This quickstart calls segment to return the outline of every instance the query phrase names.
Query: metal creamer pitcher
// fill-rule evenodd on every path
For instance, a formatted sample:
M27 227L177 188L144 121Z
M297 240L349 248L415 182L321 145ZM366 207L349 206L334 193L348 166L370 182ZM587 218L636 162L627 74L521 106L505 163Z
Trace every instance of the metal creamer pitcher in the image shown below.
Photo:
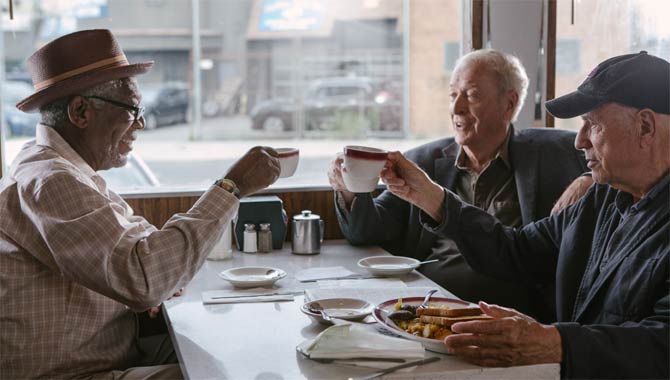
M292 221L292 251L294 254L307 255L312 255L320 253L320 247L324 234L324 222L319 215L314 214L309 210L303 210L301 214L293 216Z

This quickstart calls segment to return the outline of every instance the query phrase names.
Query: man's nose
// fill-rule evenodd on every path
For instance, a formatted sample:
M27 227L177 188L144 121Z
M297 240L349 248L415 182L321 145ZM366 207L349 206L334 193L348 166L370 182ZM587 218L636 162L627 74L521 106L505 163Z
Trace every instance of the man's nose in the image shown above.
M134 127L139 130L144 129L146 120L145 119L143 115L139 117L135 123L134 121Z
M457 94L451 101L450 106L450 110L452 114L462 114L466 112L467 111L466 100L464 95L460 94Z
M591 143L589 139L588 132L590 126L585 124L579 130L575 138L575 142L574 144L575 148L579 150L583 149L587 149L591 147Z

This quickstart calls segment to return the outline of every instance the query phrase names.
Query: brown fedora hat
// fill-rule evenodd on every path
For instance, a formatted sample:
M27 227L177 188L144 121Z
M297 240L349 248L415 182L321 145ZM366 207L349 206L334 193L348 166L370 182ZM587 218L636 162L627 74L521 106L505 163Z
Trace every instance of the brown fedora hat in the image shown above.
M38 50L28 58L27 66L30 73L35 92L26 98L17 103L16 107L25 112L35 111L41 107L61 98L79 93L84 90L107 81L133 76L146 73L153 65L153 61L134 64L130 64L120 46L110 31L102 29L100 30L86 30L68 34L50 42Z

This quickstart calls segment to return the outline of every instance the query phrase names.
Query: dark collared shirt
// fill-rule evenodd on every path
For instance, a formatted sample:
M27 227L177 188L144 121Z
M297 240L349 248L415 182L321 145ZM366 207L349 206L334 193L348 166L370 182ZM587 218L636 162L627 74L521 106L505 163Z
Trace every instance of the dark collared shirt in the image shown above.
M458 174L455 185L455 192L466 202L484 210L499 219L503 224L514 227L521 226L522 222L518 197L512 168L509 159L509 146L510 132L505 140L496 156L481 173L477 173L467 166L468 157L461 146L456 159L455 165L458 170Z
M649 224L654 225L656 221L654 217L667 218L667 214L659 214L655 212L662 202L668 202L668 185L670 181L667 173L645 196L636 203L632 195L623 191L618 191L613 201L605 211L603 220L596 237L593 241L592 252L580 287L577 294L575 305L572 315L574 321L582 303L595 295L589 294L594 291L594 285L604 281L606 276L613 270L613 266L620 264L622 258L630 252L630 248L639 244L644 245L641 241L646 235L650 229Z

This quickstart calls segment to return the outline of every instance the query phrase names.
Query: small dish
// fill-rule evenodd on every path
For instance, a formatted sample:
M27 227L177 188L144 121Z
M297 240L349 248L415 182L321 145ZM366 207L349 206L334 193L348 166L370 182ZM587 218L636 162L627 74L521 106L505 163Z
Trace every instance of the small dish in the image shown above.
M366 301L360 299L346 298L333 298L331 299L322 299L309 302L302 305L300 309L301 311L315 321L324 324L331 324L331 322L326 321L321 314L312 310L312 305L318 303L331 318L335 318L347 320L359 320L363 319L372 312L374 305Z
M420 266L420 261L412 258L397 256L373 256L362 259L358 261L358 266L364 268L374 276L397 276L409 273Z
M286 277L287 273L281 269L268 267L241 267L228 269L219 273L219 277L229 282L234 286L240 288L246 288L270 286L280 279Z
M398 302L398 299L392 299L381 303L375 307L372 313L373 318L378 322L377 326L383 330L406 339L420 342L426 350L441 353L447 353L447 347L442 340L426 338L410 334L397 326L392 320L388 318L388 315L395 310L395 306ZM435 307L443 306L456 307L463 307L472 306L472 303L465 301L441 297L431 297L429 304ZM405 305L419 306L423 301L424 297L407 297L402 299L402 303Z

